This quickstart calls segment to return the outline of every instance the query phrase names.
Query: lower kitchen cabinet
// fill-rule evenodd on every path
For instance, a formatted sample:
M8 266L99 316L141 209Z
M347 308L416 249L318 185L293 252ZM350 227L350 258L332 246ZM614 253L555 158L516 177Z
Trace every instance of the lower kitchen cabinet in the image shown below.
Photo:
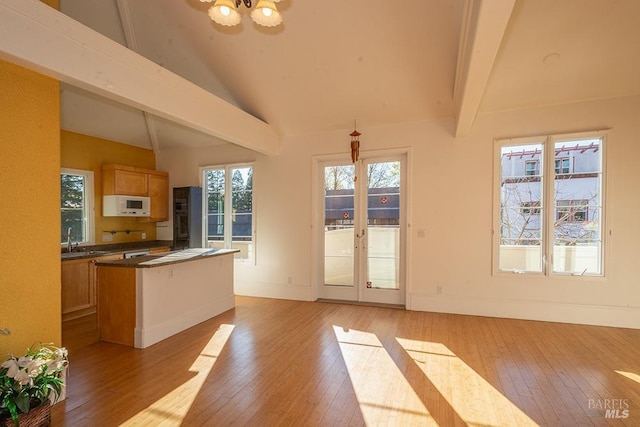
M93 258L87 258L62 261L61 268L62 300L62 321L70 320L87 315L96 313L96 271L95 262L113 260L122 258L122 254L117 254Z

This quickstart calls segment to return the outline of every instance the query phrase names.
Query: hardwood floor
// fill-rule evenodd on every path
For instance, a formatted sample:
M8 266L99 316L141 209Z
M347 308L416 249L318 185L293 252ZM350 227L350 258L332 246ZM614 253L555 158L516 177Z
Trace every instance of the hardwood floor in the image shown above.
M83 347L71 348L66 400L52 408L52 426L180 425L193 426L266 425L322 426L331 425L568 425L640 425L640 330L636 330L405 311L399 309L316 302L304 302L238 297L236 308L144 350L101 342Z

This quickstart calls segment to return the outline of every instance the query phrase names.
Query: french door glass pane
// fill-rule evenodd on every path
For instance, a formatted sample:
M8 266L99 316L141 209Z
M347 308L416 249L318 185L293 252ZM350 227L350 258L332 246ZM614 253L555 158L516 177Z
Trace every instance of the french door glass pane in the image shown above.
M543 268L542 246L544 205L542 196L543 182L543 144L534 144L501 147L500 213L500 228L499 269L504 271L541 272Z
M564 161L567 168L559 174L557 168L554 183L554 220L553 271L561 273L592 274L600 274L602 242L601 230L602 194L602 152L600 139L584 139L586 140L556 141L555 146L555 157Z
M346 165L344 166L328 166L324 168L324 178L325 182L324 191L325 208L324 212L325 246L324 267L325 284L339 286L354 286L354 189L355 165Z
M245 259L253 257L253 234L252 225L253 221L252 204L252 197L253 167L231 168L232 217L231 220L231 248L241 250L234 256L238 259Z
M207 247L216 248L224 248L224 224L225 202L225 169L213 169L206 171L206 176L207 224Z
M366 235L367 263L367 288L390 289L399 289L400 231L400 162L385 162L383 163L370 163L367 167L367 231Z

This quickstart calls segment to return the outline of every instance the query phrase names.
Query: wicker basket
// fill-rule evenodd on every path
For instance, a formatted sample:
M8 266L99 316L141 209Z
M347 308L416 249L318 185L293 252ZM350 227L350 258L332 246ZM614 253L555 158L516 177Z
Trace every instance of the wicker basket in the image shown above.
M45 404L31 410L25 414L20 414L18 418L18 425L21 427L45 427L50 426L51 422L50 402L48 400ZM10 418L0 420L0 427L15 427L16 425L13 420Z

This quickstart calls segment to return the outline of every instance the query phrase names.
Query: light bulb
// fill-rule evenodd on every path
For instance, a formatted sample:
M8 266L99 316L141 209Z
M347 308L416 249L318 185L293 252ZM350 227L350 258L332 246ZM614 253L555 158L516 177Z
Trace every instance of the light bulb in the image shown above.
M270 27L276 26L282 23L282 17L276 8L275 3L271 0L259 0L255 8L251 13L251 18L258 24L263 26Z
M229 16L231 11L229 7L224 5L220 7L220 12L224 17Z

